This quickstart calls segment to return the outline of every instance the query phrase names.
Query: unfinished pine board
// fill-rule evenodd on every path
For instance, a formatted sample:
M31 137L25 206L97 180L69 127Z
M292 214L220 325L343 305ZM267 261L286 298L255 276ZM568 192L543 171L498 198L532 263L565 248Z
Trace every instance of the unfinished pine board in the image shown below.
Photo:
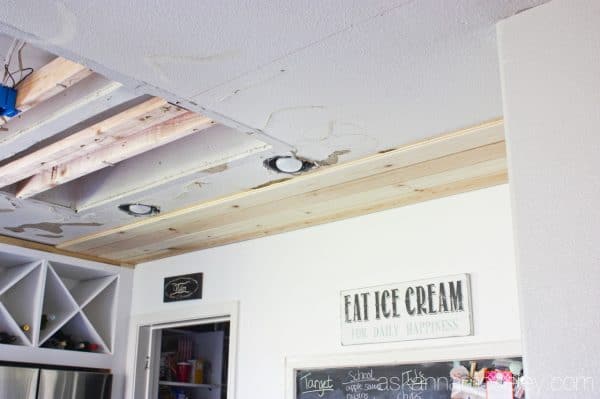
M86 253L88 250L112 243L123 242L131 238L136 238L149 233L154 241L157 232L162 230L163 235L175 232L176 220L181 219L185 225L196 222L203 225L208 223L211 217L221 218L254 206L262 206L264 212L271 212L273 203L289 197L331 187L350 181L357 181L362 178L370 179L380 174L426 161L495 143L503 142L503 130L502 121L495 121L444 135L352 162L324 169L291 179L290 175L281 174L274 182L282 178L288 180L211 201L200 203L196 205L117 228L77 239L58 245L59 248L71 248L75 251Z
M506 171L502 173L481 177L467 181L462 181L455 184L448 184L438 187L433 187L424 192L413 193L412 195L376 203L370 203L350 211L331 213L326 217L316 218L306 217L301 224L295 223L283 223L236 235L233 241L231 236L223 237L214 237L203 240L198 240L194 243L175 247L166 247L158 251L146 252L142 255L129 257L129 262L136 264L196 251L248 240L279 234L322 224L328 223L381 211L415 204L426 201L463 193L506 183L508 178Z
M60 244L58 248L134 263L269 235L360 215L499 184L506 183L506 159L502 121L492 122L444 135L345 164L322 168L311 173L283 181L276 179L273 183L230 196L203 203Z
M24 181L18 186L16 194L17 198L28 198L39 193L99 170L158 147L211 127L215 123L208 118L186 111L178 116L148 128L126 138L122 139L87 155L53 167L52 169L41 172Z
M38 143L64 131L79 123L116 106L120 105L139 96L125 88L121 84L107 79L98 74L94 73L87 78L52 97L51 101L44 101L29 111L9 120L1 127L0 142L0 160L7 159L25 150Z
M87 260L95 262L104 263L111 265L131 268L134 265L122 262L116 262L110 259L96 257L84 254L59 249L54 246L8 236L0 235L0 244L5 244L14 246L24 248L51 253L59 255L67 256L78 259Z
M0 186L6 186L20 181L44 170L49 170L58 165L86 155L99 149L137 133L144 129L163 122L174 117L179 113L183 113L182 109L169 104L165 100L155 97L86 128L65 138L6 164L0 168Z
M16 101L16 108L23 112L46 100L54 95L80 81L90 75L92 71L84 66L61 57L57 57L52 61L34 72L17 87L18 91Z
M33 73L20 84L17 88L16 108L22 112L26 111L86 78L93 72L86 67L58 56L53 60ZM0 125L4 124L4 120L0 119Z
M225 167L242 172L242 163L257 162L258 154L270 149L269 145L251 136L219 124L215 125L199 134L194 134L124 161L90 175L86 178L67 184L64 189L76 189L79 194L75 207L82 212L92 212L114 202L125 203L148 197L161 196L160 192L171 192L175 195L174 202L181 195L185 196L191 182L204 180L207 170L217 170ZM213 193L212 198L216 198L232 192L236 192L240 189L226 189L219 194ZM37 198L44 200L46 198L51 199L52 191ZM227 179L227 172L215 180ZM260 162L252 169L261 168ZM238 180L242 181L246 178L239 175ZM189 203L197 203L200 199ZM183 205L170 209L177 209ZM235 184L223 184L231 186Z
M254 234L263 235L265 231L284 228L288 231L300 227L304 227L308 224L313 225L324 218L329 220L334 209L334 215L354 214L357 209L361 210L360 214L367 213L364 206L370 207L374 204L389 203L391 198L396 204L405 201L411 204L414 197L428 199L428 195L437 194L440 187L453 187L457 184L483 176L494 176L499 172L505 170L506 166L502 159L479 163L476 173L473 168L466 167L458 171L452 170L400 183L367 188L364 192L359 190L349 191L336 198L321 198L309 201L305 199L304 204L293 206L283 206L270 212L262 212L251 218L252 223L246 220L223 222L222 226L214 226L208 229L200 229L195 233L181 234L176 237L165 237L160 243L159 247L175 249L187 248L201 242L204 249L207 243L217 241L227 243L241 241L236 238ZM157 243L144 245L138 242L136 246L120 252L111 252L111 256L127 259L138 257L145 253L153 253L157 247Z
M505 169L504 155L504 143L500 142L398 169L393 169L368 177L352 180L333 186L309 191L279 199L277 203L267 202L256 205L249 206L243 201L233 204L224 204L218 208L212 209L210 214L206 213L197 221L191 220L159 230L163 240L160 245L176 245L189 241L190 236L205 239L224 234L236 235L238 231L228 231L231 224L256 230L264 226L271 226L276 220L290 220L290 215L281 215L280 212L301 211L300 220L313 217L319 206L324 207L326 213L334 209L341 209L343 201L350 201L349 208L361 203L379 200L380 195L382 199L400 197L403 191L407 194L433 186L471 177L472 172L478 175ZM156 230L148 233L137 232L133 238L127 238L128 233L120 234L120 239L110 244L88 249L88 253L96 255L106 253L119 257L128 255L118 251L123 248L147 249L147 245L156 246ZM260 222L261 217L267 215L272 221ZM418 181L424 177L429 177L430 182ZM380 194L382 189L391 189ZM360 194L359 198L353 199L356 194Z

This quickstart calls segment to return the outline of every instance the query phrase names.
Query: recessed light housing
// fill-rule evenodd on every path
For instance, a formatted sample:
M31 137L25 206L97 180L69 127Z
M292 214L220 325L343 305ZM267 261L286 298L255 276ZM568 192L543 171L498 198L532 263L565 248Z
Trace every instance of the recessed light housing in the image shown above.
M273 170L279 173L294 174L298 174L309 170L316 166L315 163L305 160L299 159L293 156L275 156L264 161L264 165L269 169Z
M160 209L156 206L137 203L130 203L128 204L123 204L118 206L118 209L132 216L138 217L143 216L148 216L155 215L160 213Z

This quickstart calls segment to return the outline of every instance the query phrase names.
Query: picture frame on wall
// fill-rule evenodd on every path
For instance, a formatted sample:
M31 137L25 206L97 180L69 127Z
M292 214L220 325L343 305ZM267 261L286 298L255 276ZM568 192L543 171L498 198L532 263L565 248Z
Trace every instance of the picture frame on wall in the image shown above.
M203 289L203 273L194 273L168 277L164 278L163 293L163 302L166 303L198 299L202 299Z

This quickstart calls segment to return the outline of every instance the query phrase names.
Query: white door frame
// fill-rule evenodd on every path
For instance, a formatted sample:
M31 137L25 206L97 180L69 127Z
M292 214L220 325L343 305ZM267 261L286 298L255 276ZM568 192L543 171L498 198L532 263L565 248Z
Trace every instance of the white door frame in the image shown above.
M224 317L229 318L230 326L227 392L227 399L235 399L235 386L237 366L237 347L239 302L225 302L227 303L204 304L191 304L188 306L180 306L171 310L137 315L133 316L130 321L127 370L128 370L128 376L126 386L125 398L134 399L134 389L138 364L137 363L139 340L138 335L141 327L165 324L170 323L188 322L196 320L221 318Z

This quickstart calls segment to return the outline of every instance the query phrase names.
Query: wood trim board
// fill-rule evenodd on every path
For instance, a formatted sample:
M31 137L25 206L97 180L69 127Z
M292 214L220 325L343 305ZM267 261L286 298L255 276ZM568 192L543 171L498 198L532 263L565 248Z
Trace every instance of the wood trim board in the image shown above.
M507 183L506 158L502 120L497 120L453 132L344 164L320 168L313 172L282 181L279 175L273 183L221 198L209 201L59 244L61 249L110 259L117 262L138 263L193 251L270 235L416 203L500 184Z
M0 244L4 244L9 245L56 254L95 262L124 267L133 267L133 264L126 263L79 253L71 252L67 250L63 250L51 245L43 244L35 242L12 237L0 235Z

